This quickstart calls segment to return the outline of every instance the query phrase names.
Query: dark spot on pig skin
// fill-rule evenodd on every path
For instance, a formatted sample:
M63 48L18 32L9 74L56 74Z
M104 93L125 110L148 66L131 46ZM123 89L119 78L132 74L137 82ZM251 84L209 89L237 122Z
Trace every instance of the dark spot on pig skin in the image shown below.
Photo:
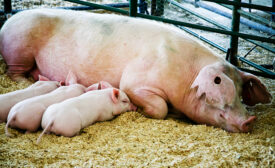
M123 23L128 23L130 21L128 19L124 19L120 21Z
M165 45L165 48L172 52L176 53L176 50L170 46Z
M108 36L112 34L114 30L113 29L111 25L106 23L103 23L102 25L101 34L105 35L109 35Z

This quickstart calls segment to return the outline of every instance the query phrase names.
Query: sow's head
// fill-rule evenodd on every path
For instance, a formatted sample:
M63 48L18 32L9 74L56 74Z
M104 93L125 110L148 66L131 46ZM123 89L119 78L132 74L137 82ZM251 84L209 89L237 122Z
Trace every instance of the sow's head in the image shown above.
M200 104L196 111L196 117L192 118L197 122L211 125L221 127L226 130L232 132L247 132L251 129L251 125L256 118L255 116L250 116L241 101L247 105L252 106L258 103L270 103L272 99L271 95L261 81L255 76L248 73L242 72L238 70L229 64L216 63L214 64L208 65L202 68L191 87L195 90L196 98L199 99Z

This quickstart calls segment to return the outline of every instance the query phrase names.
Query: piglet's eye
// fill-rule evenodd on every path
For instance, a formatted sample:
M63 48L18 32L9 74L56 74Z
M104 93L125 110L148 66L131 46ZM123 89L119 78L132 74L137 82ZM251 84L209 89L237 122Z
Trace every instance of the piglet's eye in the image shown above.
M128 100L122 100L123 103L128 103Z
M215 84L220 84L221 82L221 78L217 76L214 80Z

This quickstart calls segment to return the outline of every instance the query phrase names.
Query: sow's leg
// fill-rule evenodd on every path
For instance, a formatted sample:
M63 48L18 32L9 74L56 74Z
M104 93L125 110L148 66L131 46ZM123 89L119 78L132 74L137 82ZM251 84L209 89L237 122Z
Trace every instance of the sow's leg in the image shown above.
M31 45L29 40L30 40L28 36L30 34L26 31L22 31L19 26L15 23L14 24L14 19L11 18L13 22L9 22L9 19L3 27L0 33L0 52L4 59L8 67L7 73L13 80L17 81L28 80L24 78L24 75L28 72L33 68L35 62L34 55L35 50ZM22 24L21 27L22 29Z
M139 64L134 62L134 63L128 66L125 69L120 81L120 89L124 91L128 96L133 104L138 105L136 106L142 107L142 111L144 112L144 115L154 118L158 119L162 119L166 117L168 110L167 104L165 100L165 95L162 90L157 87L154 86L154 84L160 82L155 78L159 77L154 78L146 76L151 73L149 73L143 69L138 68ZM141 69L137 72L136 69Z
M160 96L154 93L153 92L143 88L137 88L139 89L132 88L134 89L126 90L125 91L130 98L133 103L138 106L139 106L140 108L141 106L145 116L148 116L157 119L162 119L166 117L168 112L168 108L166 103L164 99Z
M59 21L59 17L49 17L50 12L46 10L36 9L38 10L27 10L16 14L6 21L2 28L0 32L0 53L3 57L8 66L8 75L14 80L18 81L25 80L24 75L30 72L36 77L38 76L39 72L35 66L35 58L43 47L54 34L56 26Z
M10 77L13 80L18 82L23 81L27 81L26 77L25 79L25 74L31 70L33 68L34 64L34 58L31 58L31 56L26 56L24 52L25 51L14 51L9 53L3 52L3 56L5 60L8 67L7 73ZM20 54L21 53L23 54ZM26 58L27 57L29 58Z

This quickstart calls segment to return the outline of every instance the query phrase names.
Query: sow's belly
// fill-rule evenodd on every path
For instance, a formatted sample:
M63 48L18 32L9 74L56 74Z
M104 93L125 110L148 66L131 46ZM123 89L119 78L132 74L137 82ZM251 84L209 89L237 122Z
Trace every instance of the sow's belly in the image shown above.
M71 71L76 75L78 83L88 86L92 84L96 83L100 81L107 81L115 87L119 87L119 84L123 70L127 64L131 60L126 61L122 61L114 55L111 58L109 55L93 56L84 57L83 55L79 54L68 53L56 54L60 52L50 53L45 52L37 56L36 59L37 66L41 74L47 77L51 80L60 81L65 81L67 74Z

